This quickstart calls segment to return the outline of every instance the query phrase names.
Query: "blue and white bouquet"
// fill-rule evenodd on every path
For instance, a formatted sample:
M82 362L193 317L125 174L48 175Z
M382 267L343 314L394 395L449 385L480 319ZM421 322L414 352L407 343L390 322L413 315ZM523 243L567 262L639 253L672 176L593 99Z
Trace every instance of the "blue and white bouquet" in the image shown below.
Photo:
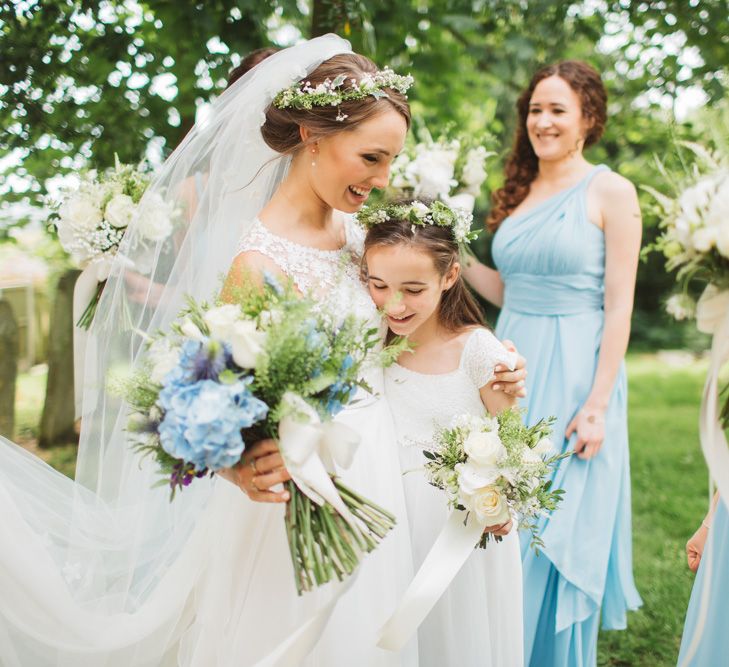
M265 437L276 438L292 479L287 485L290 495L285 519L298 593L352 573L365 552L373 550L395 524L394 516L345 486L336 476L335 464L345 468L352 462L359 435L331 419L362 390L370 391L361 378L365 364L391 362L403 344L377 351L381 340L378 329L353 316L339 319L269 278L262 289L238 290L233 303L203 304L191 300L167 333L156 336L150 343L144 364L124 389L125 398L133 410L127 429L140 453L154 456L164 477L160 484L169 485L173 494L198 478L239 464L246 447Z
M519 519L519 528L532 531L532 546L541 546L540 538L536 533L536 524L538 517L557 508L564 490L551 488L550 469L561 459L570 454L554 454L550 437L553 418L541 420L532 427L525 426L519 409L508 409L494 417L488 416L460 415L454 418L450 427L438 432L434 446L424 451L426 476L431 484L445 491L451 508L468 512L468 521L472 518L483 526L501 525L513 518ZM499 542L502 537L483 532L478 546L485 548L492 537Z
M116 158L114 167L104 172L90 170L82 174L78 186L63 193L62 200L57 206L53 218L61 245L70 255L75 265L89 273L92 279L86 298L90 299L77 323L79 327L86 329L91 325L100 296L111 269L111 262L116 254L128 226L137 212L140 201L151 180L151 174L143 165L137 166L122 163ZM154 244L166 239L173 230L173 209L158 194L148 196L138 222L141 236L145 241Z

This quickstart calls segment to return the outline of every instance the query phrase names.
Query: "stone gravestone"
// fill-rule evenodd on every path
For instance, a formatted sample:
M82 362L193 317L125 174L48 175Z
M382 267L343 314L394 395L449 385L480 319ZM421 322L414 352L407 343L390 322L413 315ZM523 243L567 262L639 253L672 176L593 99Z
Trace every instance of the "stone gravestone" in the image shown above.
M17 372L18 342L18 326L10 305L7 301L0 299L0 434L12 440L14 427L15 397Z
M48 374L45 401L42 414L40 427L39 446L48 447L77 440L74 428L74 370L73 347L73 291L76 280L80 272L76 270L69 270L60 277L56 291L51 313L48 352Z

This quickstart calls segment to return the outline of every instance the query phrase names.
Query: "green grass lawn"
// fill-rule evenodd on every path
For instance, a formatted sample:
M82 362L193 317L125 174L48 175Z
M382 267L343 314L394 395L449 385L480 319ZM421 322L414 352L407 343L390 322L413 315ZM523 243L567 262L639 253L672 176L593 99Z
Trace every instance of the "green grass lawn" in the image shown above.
M698 411L705 370L705 364L668 365L656 355L629 355L631 457L633 498L634 562L636 582L645 604L640 611L630 614L628 630L623 632L603 632L600 637L598 664L612 666L673 667L676 662L684 618L693 578L686 566L684 543L698 526L707 506L707 475L698 440ZM19 377L16 437L31 446L36 431L45 383L45 374L25 375ZM75 445L63 445L40 453L50 464L69 475L73 474Z

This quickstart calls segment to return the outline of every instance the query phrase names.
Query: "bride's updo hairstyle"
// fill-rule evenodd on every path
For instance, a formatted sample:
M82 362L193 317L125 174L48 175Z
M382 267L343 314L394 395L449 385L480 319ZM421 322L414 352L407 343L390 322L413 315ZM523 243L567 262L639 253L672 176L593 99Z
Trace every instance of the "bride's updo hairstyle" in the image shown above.
M363 99L344 101L338 106L314 106L310 109L278 108L272 104L266 111L266 119L260 131L266 144L278 153L287 154L295 153L303 144L300 134L300 127L306 127L311 133L310 142L344 131L353 129L363 122L389 109L394 109L403 116L409 129L410 123L410 111L406 96L400 92L391 88L385 88L386 96L378 97L369 95ZM332 81L341 76L359 81L365 75L374 75L379 69L370 59L358 54L348 53L335 56L325 61L309 74L306 78L313 88L327 80ZM336 120L340 114L346 115L345 120Z
M452 228L434 225L413 225L409 219L397 219L391 218L386 222L377 224L368 229L365 239L362 260L362 274L365 279L367 275L366 257L369 250L379 246L392 247L402 245L411 247L430 256L438 273L441 277L445 276L456 263L460 261L461 249L454 237ZM439 323L448 331L458 331L465 327L476 325L484 326L485 318L482 310L464 282L460 274L454 284L442 294L438 313ZM419 196L418 201L430 206L432 201ZM397 203L412 204L412 200L402 200Z
M607 116L607 93L599 74L594 68L584 62L570 60L547 66L537 71L527 88L518 99L517 106L518 121L513 148L506 162L504 186L493 193L492 199L493 207L486 221L488 228L493 231L526 197L532 183L538 172L538 159L530 142L526 126L530 102L535 88L542 80L552 76L557 76L564 80L579 97L582 115L588 122L589 128L584 140L585 149L598 142L604 132Z

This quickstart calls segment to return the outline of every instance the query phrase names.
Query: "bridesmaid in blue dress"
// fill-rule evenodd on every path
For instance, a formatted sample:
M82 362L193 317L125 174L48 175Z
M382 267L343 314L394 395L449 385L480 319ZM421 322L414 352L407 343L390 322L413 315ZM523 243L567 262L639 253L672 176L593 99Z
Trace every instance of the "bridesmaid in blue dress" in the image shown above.
M687 545L689 568L698 573L694 583L686 618L677 667L700 667L726 664L729 656L729 622L727 615L727 602L729 595L729 512L726 501L717 494L710 512Z
M632 184L603 165L592 166L581 152L600 138L606 119L606 93L598 73L584 62L568 61L539 70L517 104L519 119L514 149L507 162L505 186L494 194L494 206L487 223L496 232L492 250L498 272L475 262L466 270L467 280L486 298L503 307L497 325L498 337L512 339L529 364L525 405L530 422L555 414L554 441L558 449L577 453L563 461L554 474L555 486L565 490L564 502L552 516L543 519L538 529L546 547L538 558L523 540L525 664L535 667L579 667L595 665L599 619L604 629L625 629L627 612L642 604L633 582L626 379L623 360L628 341L642 225L636 192Z

